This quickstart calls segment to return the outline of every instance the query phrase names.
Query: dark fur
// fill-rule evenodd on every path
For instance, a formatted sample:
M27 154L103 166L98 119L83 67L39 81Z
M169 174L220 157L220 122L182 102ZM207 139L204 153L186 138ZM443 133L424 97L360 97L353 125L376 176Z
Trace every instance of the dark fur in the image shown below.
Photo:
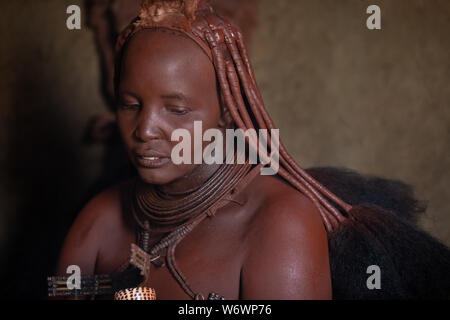
M308 169L307 172L340 198L352 205L367 203L373 204L394 212L401 217L406 219L416 224L420 215L424 213L426 209L426 201L419 201L414 194L412 187L400 181L384 179L379 177L374 176L362 175L354 171L344 168L322 167Z
M337 230L329 235L330 259L334 299L448 299L450 295L450 250L436 239L420 229L416 222L425 209L424 202L418 201L409 186L401 182L366 176L346 169L328 168L314 168L307 170L311 175L341 198L356 207L350 212L354 219L350 219ZM378 265L381 269L381 290L369 290L365 284L369 276L366 272L369 265Z

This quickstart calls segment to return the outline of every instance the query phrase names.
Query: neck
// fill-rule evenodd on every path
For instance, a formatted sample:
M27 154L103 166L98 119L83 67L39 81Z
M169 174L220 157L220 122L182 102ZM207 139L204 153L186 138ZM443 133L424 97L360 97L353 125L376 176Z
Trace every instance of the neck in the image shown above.
M196 166L193 171L186 175L168 184L162 185L155 187L160 191L169 195L186 195L191 193L199 188L210 178L214 175L221 166L220 164L207 164L203 163ZM224 156L223 161L225 164L226 158L226 151L227 153L226 144L223 147L223 154ZM225 134L224 132L221 133Z
M209 164L201 164L196 167L192 172L187 175L180 178L170 183L161 186L157 186L157 189L166 194L173 195L179 195L188 194L194 191L202 186L209 178L213 176L216 171L221 167L217 164L207 165Z

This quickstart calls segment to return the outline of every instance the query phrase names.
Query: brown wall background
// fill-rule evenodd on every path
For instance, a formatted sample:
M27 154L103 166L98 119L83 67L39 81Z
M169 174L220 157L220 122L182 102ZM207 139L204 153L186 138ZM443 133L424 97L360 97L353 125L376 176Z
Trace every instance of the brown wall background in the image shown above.
M253 47L254 66L265 101L289 149L304 167L323 165L350 167L361 172L404 181L414 186L419 197L429 201L428 214L420 223L435 236L450 244L450 144L450 2L445 0L360 1L352 0L262 0L259 29ZM382 12L382 30L372 31L366 28L366 8L372 4L380 5Z
M357 0L260 0L259 23L251 48L256 74L268 108L280 130L287 147L303 167L318 166L344 166L365 173L402 180L414 186L420 198L429 200L428 215L420 222L429 231L450 246L450 171L450 107L450 36L450 2L446 0L361 1ZM0 71L0 246L9 252L24 256L23 265L37 263L43 270L53 264L61 241L99 173L102 163L102 147L83 144L81 139L88 120L94 115L106 110L99 91L100 74L93 36L85 26L81 31L70 31L65 28L67 6L74 3L83 7L82 0L16 0L0 2ZM382 31L368 31L365 25L366 7L376 3L382 8ZM38 241L42 250L30 250Z

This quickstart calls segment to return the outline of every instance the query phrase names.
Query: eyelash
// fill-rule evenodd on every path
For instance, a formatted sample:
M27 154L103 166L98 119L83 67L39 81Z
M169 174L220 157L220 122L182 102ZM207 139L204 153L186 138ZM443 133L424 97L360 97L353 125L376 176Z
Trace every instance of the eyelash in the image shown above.
M182 110L172 109L170 111L175 114L178 115L187 115L185 114L189 113L189 110L184 110L186 109Z
M118 107L122 110L129 111L136 111L140 109L140 105L138 104L129 104L131 105L121 103ZM169 107L171 106L167 107L170 112L176 115L180 116L188 114L191 111L187 109L178 109L174 107Z
M184 108L180 108L176 106L172 106L168 105L167 107L166 105L167 110L172 113L179 116L185 115L191 111L191 110Z
M129 105L125 104L119 104L119 108L123 110L129 110L131 111L136 110L140 108L140 105L136 104Z

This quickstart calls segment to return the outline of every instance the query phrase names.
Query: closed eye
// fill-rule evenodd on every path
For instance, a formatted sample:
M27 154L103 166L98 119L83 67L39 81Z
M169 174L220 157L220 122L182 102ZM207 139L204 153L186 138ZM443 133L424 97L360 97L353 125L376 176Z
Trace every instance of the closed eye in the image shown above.
M190 110L186 108L182 108L178 107L168 106L167 108L169 111L170 112L176 115L184 115L188 114L191 110Z
M127 104L121 103L117 106L122 110L136 111L140 109L140 105L138 104Z

